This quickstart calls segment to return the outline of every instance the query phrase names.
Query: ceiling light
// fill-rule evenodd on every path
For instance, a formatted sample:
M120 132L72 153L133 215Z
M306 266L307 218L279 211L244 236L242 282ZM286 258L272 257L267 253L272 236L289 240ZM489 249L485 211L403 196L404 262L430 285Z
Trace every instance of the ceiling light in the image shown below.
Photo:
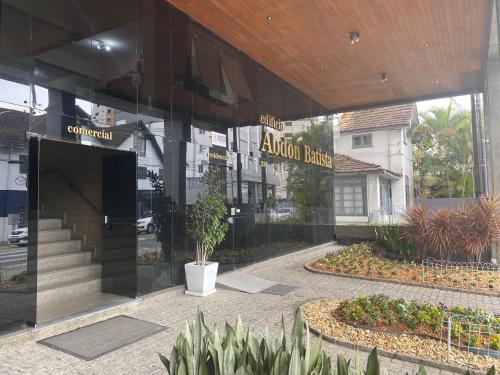
M427 43L426 41L423 45L424 47L428 47L429 45L428 41Z
M271 21L272 20L272 16L268 16L267 15L266 20Z
M325 69L326 67L326 65L320 65L320 69Z
M111 46L109 44L102 42L96 42L98 43L97 45L97 49L100 50L104 50L109 52L111 50Z
M435 80L434 82L435 84L439 84L441 82L439 80Z
M360 39L360 34L358 32L354 31L353 31L349 33L350 44L352 45L358 43Z
M380 75L381 81L382 83L386 83L388 80L387 74L385 73L381 73Z

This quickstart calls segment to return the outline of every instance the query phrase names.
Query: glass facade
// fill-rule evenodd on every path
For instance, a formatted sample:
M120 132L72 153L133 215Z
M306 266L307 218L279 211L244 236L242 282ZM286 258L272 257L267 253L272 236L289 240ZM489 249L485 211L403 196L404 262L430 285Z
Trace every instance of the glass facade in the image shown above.
M327 159L333 156L333 126L326 109L162 0L82 1L0 1L0 221L0 334L27 323L39 324L184 283L184 264L193 260L195 247L186 232L186 213L197 198L201 178L209 167L216 167L226 187L226 199L230 228L223 243L215 250L212 259L220 262L220 272L334 239L334 209L333 170ZM350 200L344 190L343 206L359 211L362 199L356 190ZM61 307L61 300L72 307Z

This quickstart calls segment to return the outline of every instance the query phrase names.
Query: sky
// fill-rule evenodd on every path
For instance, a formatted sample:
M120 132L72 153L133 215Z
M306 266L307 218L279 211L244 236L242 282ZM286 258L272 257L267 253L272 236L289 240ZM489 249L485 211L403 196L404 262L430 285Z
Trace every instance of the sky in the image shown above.
M425 112L435 107L445 107L449 105L450 98L444 98L438 99L417 102L417 110L420 112ZM461 109L466 110L470 110L471 103L470 102L470 95L466 95L462 96L452 97L457 107L461 107Z

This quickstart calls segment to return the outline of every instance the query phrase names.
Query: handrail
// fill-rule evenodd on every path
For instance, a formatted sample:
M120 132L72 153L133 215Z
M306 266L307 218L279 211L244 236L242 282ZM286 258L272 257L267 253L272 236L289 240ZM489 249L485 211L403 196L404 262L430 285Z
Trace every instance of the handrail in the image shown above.
M56 170L47 171L39 167L40 171L44 174L56 174L59 176L68 183L68 186L74 190L77 193L95 210L101 215L102 215L102 211L82 192L78 189L74 183L65 175L61 172Z

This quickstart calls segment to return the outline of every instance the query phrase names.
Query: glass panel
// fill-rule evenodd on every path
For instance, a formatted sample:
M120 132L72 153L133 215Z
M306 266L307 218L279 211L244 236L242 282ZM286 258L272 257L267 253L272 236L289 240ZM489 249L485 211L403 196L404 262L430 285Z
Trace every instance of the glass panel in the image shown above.
M136 157L134 153L52 140L42 140L40 144L38 203L38 274L37 322L42 323L85 311L89 309L124 301L122 296L131 297L136 296L136 240L135 217L135 193ZM78 255L78 269L51 263L50 256L62 254ZM52 290L60 285L61 280L50 277L50 272L55 270L66 276L65 286L74 290L71 296L57 294Z
M0 1L0 85L0 335L23 327L25 323L34 324L36 320L36 276L35 272L36 260L36 248L30 246L30 238L36 235L36 226L31 226L32 222L36 224L36 210L32 212L28 203L28 177L30 169L36 174L37 156L36 142L31 154L25 133L29 130L31 100L30 79L32 68L29 54L30 46L30 16L23 2ZM37 181L34 177L31 181L36 187Z

